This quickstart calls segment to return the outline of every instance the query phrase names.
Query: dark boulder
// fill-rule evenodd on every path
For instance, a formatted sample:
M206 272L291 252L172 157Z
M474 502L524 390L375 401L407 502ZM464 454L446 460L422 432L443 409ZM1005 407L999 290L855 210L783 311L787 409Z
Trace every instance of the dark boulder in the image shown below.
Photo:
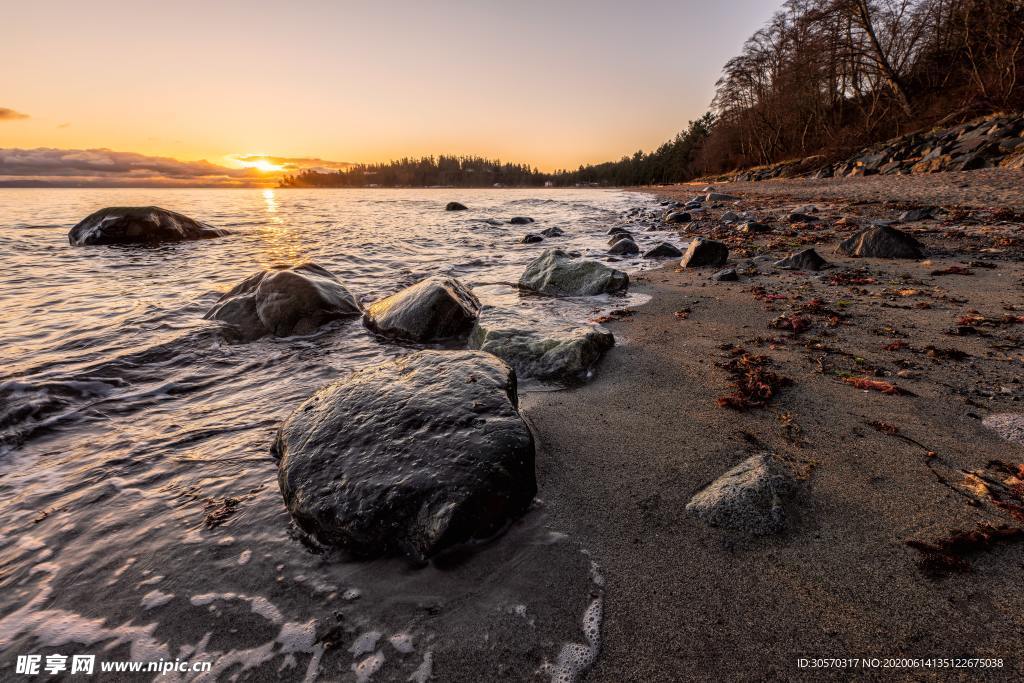
M721 242L698 237L692 240L680 263L683 268L724 265L728 257L729 250L727 245Z
M538 257L529 263L519 281L519 286L523 289L553 296L588 296L621 291L628 287L629 278L626 273L609 267L594 260L574 258L560 249L547 249Z
M518 216L510 219L509 223L515 225L520 225L531 224L535 220L529 217Z
M692 219L691 213L684 211L673 211L666 214L663 219L664 223L675 224L690 223Z
M606 234L609 235L624 234L629 235L633 234L627 229L622 227L613 227L608 230Z
M539 233L545 237L558 237L564 235L564 231L557 227L552 227L546 228Z
M364 324L371 330L384 336L416 342L426 342L459 337L468 335L479 314L480 303L470 290L457 279L434 275L392 295L371 304L367 307L364 316Z
M793 212L788 215L788 222L793 223L815 223L820 222L821 219L816 216L800 212Z
M682 251L673 245L667 242L663 242L643 253L643 258L677 258L682 256Z
M468 347L492 353L513 367L519 379L531 378L566 383L575 383L585 379L591 369L614 344L614 335L601 325L581 325L567 321L517 319L493 310L489 310L480 317L469 338Z
M626 232L621 233L617 233L611 236L607 242L609 246L613 245L617 242L621 240L628 239L633 239L633 234Z
M839 254L855 257L918 259L923 258L923 247L919 241L907 233L888 226L880 226L876 225L861 231L840 243L836 250Z
M362 311L354 296L340 283L334 274L315 264L307 263L295 267L279 266L255 274L247 278L221 297L203 318L226 322L232 331L244 340L251 340L268 335L283 336L310 334L324 324L340 318L359 315Z
M609 248L608 253L616 255L629 255L638 254L640 251L639 247L634 240L628 237L626 237L617 241Z
M774 264L777 268L804 271L818 271L823 269L832 267L831 264L822 257L812 248L808 248L798 252L794 253L779 261Z
M324 546L338 546L365 557L399 552L420 562L455 544L492 535L527 510L536 492L533 436L517 410L516 376L510 367L491 354L475 351L423 351L360 370L319 390L291 414L280 428L271 452L278 461L278 482L287 507L297 527Z
M92 213L73 227L68 235L71 246L117 244L154 244L205 239L226 236L229 232L194 220L181 214L154 206L141 207L108 207Z
M542 242L544 238L540 235L533 233L527 233L520 239L520 243L526 244L537 243Z
M469 208L464 205L458 202L452 202L448 203L445 208L446 211L459 211L466 210Z
M763 223L751 221L743 224L739 226L738 230L743 233L750 234L757 234L768 233L772 231L772 227L770 225Z
M929 207L924 208L918 208L909 210L904 212L900 215L898 220L901 222L913 222L927 220L933 218L934 209Z

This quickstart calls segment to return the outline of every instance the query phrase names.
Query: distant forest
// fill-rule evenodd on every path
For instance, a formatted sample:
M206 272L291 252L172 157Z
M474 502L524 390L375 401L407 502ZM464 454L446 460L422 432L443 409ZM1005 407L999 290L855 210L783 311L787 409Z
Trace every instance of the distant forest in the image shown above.
M702 176L817 155L833 161L873 143L929 126L950 125L990 112L1024 110L1024 0L787 0L768 24L745 42L741 54L726 63L709 112L650 154L640 151L619 160L546 174L528 166L472 157L431 157L361 165L339 172L305 171L281 180L284 187L452 186L463 187L619 186L681 182Z

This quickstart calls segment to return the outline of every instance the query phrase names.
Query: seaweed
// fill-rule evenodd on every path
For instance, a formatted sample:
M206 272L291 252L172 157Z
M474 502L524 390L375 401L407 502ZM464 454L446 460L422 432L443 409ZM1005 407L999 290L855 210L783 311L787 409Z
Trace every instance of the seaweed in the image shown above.
M716 402L720 407L743 411L764 406L779 393L782 388L792 384L792 380L776 373L767 368L772 362L768 356L747 354L741 347L733 347L728 350L733 357L727 362L715 364L726 370L731 380L730 384L734 390L730 393L719 397Z
M223 524L235 514L238 512L238 508L241 501L237 498L231 497L226 497L220 500L212 498L206 499L204 506L204 526L209 529L215 528Z
M946 537L929 542L910 539L905 543L922 554L918 564L922 571L932 576L939 577L955 572L970 572L974 570L968 561L969 556L990 550L998 545L1024 541L1024 528L1006 525L995 526L988 524L979 524L976 528L970 531L954 530Z
M862 390L870 390L889 395L902 395L913 396L914 394L908 390L899 387L889 382L880 380L876 380L866 377L849 376L843 378L843 382Z
M970 269L957 265L953 265L946 268L934 270L929 273L933 276L956 275L967 275L965 276L973 275L973 273Z

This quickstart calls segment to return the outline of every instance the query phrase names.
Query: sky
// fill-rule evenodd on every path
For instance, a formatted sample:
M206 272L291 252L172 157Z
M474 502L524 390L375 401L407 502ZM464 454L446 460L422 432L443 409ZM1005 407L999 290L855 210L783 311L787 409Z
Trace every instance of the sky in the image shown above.
M437 154L474 154L553 170L609 160L657 147L707 110L723 65L778 7L778 0L533 1L345 1L279 0L275 2L106 0L0 1L0 182L29 178L120 184L191 184L244 185L266 181L269 175L303 167L342 168L348 163Z

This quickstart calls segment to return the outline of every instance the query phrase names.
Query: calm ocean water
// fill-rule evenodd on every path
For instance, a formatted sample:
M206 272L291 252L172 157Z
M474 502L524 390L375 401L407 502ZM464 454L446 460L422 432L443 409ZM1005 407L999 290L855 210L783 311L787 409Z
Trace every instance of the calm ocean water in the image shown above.
M629 300L521 298L512 286L528 261L550 245L605 258L607 228L627 224L626 212L652 203L646 195L602 190L0 190L0 657L5 668L17 654L81 652L140 659L206 658L224 675L296 678L377 675L381 680L404 679L416 671L487 649L479 634L515 640L534 629L533 658L554 659L560 642L576 640L591 578L589 560L536 513L464 567L413 569L394 559L358 564L311 554L291 535L268 447L279 422L317 387L360 365L411 350L379 343L356 321L339 321L308 337L228 344L203 314L220 295L247 275L274 264L313 261L335 272L365 303L438 272L462 278L486 304L525 314L584 320ZM81 218L104 205L161 205L234 232L229 238L154 248L68 246L66 231ZM544 567L578 578L579 596L547 595L537 573ZM522 233L557 225L567 234L536 246L516 243ZM387 641L401 635L416 645L410 653ZM228 512L225 523L211 527L205 520L216 511ZM448 200L462 201L471 211L443 212ZM531 227L507 224L517 214L537 219ZM629 271L643 266L638 259L618 265Z

